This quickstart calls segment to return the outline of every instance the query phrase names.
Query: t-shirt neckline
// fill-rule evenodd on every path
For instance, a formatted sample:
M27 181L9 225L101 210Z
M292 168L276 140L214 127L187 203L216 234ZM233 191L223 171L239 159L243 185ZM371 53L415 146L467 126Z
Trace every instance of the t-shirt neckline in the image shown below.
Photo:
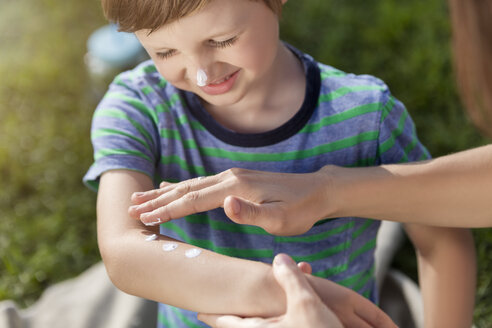
M306 81L305 97L300 108L294 116L282 125L272 130L259 133L240 133L226 128L216 121L206 110L201 103L198 96L192 92L182 91L189 110L194 117L214 136L227 144L243 147L262 147L272 145L278 143L291 137L304 127L309 120L317 105L320 89L321 81L319 68L312 58L308 57L297 49L287 44L286 45L298 58L302 63L305 71Z

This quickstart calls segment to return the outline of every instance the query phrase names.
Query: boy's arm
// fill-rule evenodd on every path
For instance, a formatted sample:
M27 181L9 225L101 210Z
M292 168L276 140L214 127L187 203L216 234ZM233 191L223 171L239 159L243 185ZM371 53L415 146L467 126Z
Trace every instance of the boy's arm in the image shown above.
M284 313L286 309L285 294L275 279L270 265L225 256L202 249L202 253L194 258L187 258L184 253L193 246L160 235L157 240L146 242L146 237L159 231L147 228L138 221L130 218L127 211L130 204L130 195L134 192L143 191L152 188L152 183L149 177L141 173L125 170L115 170L104 173L100 180L97 209L98 213L98 242L102 257L111 280L120 289L128 293L197 312L231 314L243 316L255 316L272 317ZM325 279L309 276L308 281L323 301L340 319L345 327L360 327L363 321L371 327L395 327L390 318L371 302L351 290ZM161 245L168 241L172 241L179 245L174 251L164 252Z
M269 266L262 263L232 258L205 250L196 258L186 258L185 251L194 247L161 235L156 241L146 242L144 238L159 231L146 228L138 221L131 219L127 212L130 202L130 197L133 192L147 190L153 187L149 177L141 173L122 170L104 172L101 178L98 195L97 211L98 217L98 241L101 254L111 280L120 289L128 293L190 310L211 313L230 313L241 315L273 316L282 313L285 308L285 298L283 292L275 281ZM179 245L177 249L167 252L163 251L162 244L167 241L173 241Z
M419 272L419 280L422 292L424 305L424 317L425 327L453 327L460 328L472 326L475 292L476 270L475 252L473 238L470 231L465 229L432 227L413 224L406 224L405 228L416 249Z

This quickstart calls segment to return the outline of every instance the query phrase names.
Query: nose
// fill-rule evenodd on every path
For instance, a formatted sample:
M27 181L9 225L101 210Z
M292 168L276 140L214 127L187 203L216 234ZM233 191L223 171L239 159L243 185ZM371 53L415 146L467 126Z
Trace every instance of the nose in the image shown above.
M199 86L205 86L210 79L211 73L212 59L207 53L203 53L188 57L187 74L189 79L195 82Z

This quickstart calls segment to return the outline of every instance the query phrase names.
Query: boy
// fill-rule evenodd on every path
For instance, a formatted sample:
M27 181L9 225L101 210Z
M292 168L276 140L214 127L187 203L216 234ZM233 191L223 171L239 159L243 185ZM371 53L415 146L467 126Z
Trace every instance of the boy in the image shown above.
M377 301L373 272L373 250L379 222L354 218L342 218L320 222L304 235L296 237L275 237L258 228L231 223L220 208L160 225L160 236L148 236L159 231L130 219L127 211L132 193L152 189L161 181L176 182L213 174L235 167L275 172L312 173L329 163L346 166L377 164L428 158L427 152L416 137L412 122L403 106L391 96L384 83L372 77L347 75L330 67L315 62L312 58L281 42L278 33L278 15L285 0L221 0L145 1L103 0L104 13L124 31L134 32L153 60L117 77L94 115L92 137L95 150L95 163L85 177L86 183L98 189L98 237L101 253L109 274L116 286L129 293L198 312L266 316L282 313L285 309L285 300L268 267L259 262L270 262L276 253L288 253L297 261L311 261L314 275L330 279L349 287L373 301ZM457 309L445 315L458 325L470 321L472 305L460 300L473 293L473 288L460 279L461 270L474 268L472 245L467 232L457 231L433 235L430 242L426 228L416 226L409 230L422 260L423 286L427 289L426 304L436 323L445 313L439 306L445 298ZM315 289L346 326L361 327L363 320L379 325L365 316L353 317L346 298L338 297L322 288L335 288L325 280L309 277ZM194 313L159 304L159 325L163 327L194 327L199 325ZM440 279L452 282L455 288L437 294ZM177 188L169 197L174 197L187 191ZM451 258L446 248L450 243L455 247ZM464 243L457 245L452 243L459 236ZM242 171L235 169L228 172L239 176ZM305 174L311 180L316 187L313 174ZM435 268L442 276L432 276ZM134 215L139 209L129 211Z

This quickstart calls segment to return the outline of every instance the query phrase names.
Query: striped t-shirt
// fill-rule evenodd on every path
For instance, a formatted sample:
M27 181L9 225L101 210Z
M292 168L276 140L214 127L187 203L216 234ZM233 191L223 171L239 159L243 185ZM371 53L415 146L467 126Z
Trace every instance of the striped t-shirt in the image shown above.
M283 125L271 131L255 134L237 133L223 127L208 114L194 94L178 90L162 78L150 60L116 77L94 113L91 137L94 148L94 163L84 177L84 182L95 190L102 172L113 169L127 169L143 172L152 178L156 185L163 180L174 182L205 175L212 175L234 167L276 172L313 172L328 164L350 167L406 162L430 158L429 154L417 138L414 125L404 106L391 95L386 85L380 80L371 76L347 74L329 66L318 63L309 56L292 49L304 64L307 82L304 102L295 116ZM274 256L281 252L289 254L297 261L306 261L312 265L314 275L330 279L350 288L377 303L374 275L374 252L379 221L349 217L323 220L303 235L292 237L274 236L257 227L235 224L225 216L222 208L161 224L162 234L226 255L271 263ZM158 327L207 327L197 320L195 313L159 304Z

